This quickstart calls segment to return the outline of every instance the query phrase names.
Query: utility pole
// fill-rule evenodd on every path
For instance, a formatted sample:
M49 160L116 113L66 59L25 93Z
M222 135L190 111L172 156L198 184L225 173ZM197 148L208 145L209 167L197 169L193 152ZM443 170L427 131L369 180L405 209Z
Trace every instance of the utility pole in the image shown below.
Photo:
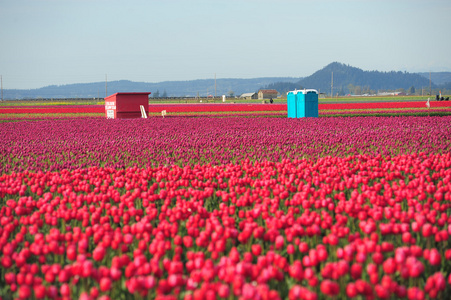
M333 73L332 71L331 80L331 98L333 98Z
M432 96L431 82L431 71L429 72L430 74L429 73L430 76L430 96Z
M215 100L216 98L216 72L215 74Z
M105 97L107 97L107 74L105 74Z
M2 75L0 75L1 89L1 101L3 101L3 86L2 79Z

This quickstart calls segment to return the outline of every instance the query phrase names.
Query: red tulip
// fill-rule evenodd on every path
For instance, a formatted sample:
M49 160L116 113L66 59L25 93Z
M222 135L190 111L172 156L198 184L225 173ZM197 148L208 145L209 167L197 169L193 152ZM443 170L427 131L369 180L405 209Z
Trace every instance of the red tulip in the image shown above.
M65 284L62 284L60 288L60 292L62 296L69 297L71 293L71 291L69 285L67 283L63 283Z
M20 286L18 291L19 297L19 298L23 299L27 299L31 297L31 288L27 285L24 285Z
M362 265L356 263L351 266L351 268L350 272L353 279L355 280L359 278L361 278L362 272Z
M356 297L357 296L359 292L358 292L356 287L354 283L348 283L346 287L346 293L347 297L352 298Z
M396 268L396 263L393 258L388 258L383 264L383 269L385 273L389 274L393 274L395 272Z
M105 248L101 246L98 246L94 249L93 254L93 259L97 261L102 261L105 256L106 252Z
M326 279L322 281L320 286L321 292L329 296L334 296L338 294L340 290L339 287L339 286L337 283Z
M441 256L437 249L433 248L435 249L431 249L429 256L429 261L431 265L436 266L440 265L441 263Z
M46 287L44 285L41 284L33 286L34 296L38 299L44 299L46 295Z
M419 288L417 287L409 287L407 291L407 298L410 300L421 300L425 298L424 292Z
M100 283L99 286L101 291L104 292L109 291L111 288L111 279L107 277L102 277L102 279L100 279Z

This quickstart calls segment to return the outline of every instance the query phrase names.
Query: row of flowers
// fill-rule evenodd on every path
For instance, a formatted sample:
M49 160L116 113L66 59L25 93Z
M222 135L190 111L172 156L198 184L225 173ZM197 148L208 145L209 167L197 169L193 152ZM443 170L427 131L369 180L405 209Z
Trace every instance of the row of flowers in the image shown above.
M353 115L357 116L376 115L382 115L386 114L395 115L413 115L436 114L447 115L451 114L451 108L436 108L432 109L424 108L415 108L411 109L382 109L360 110L325 110L319 112L319 116L323 116L336 115L336 116L343 115Z
M426 299L448 299L451 295L451 251L448 244L451 231L449 212L451 208L451 156L449 152L443 155L422 153L393 156L356 155L343 158L331 157L309 160L255 161L245 160L225 165L198 164L194 166L167 166L119 169L96 167L55 172L44 171L3 174L0 178L0 198L3 202L0 211L0 296L17 299L42 298L61 299L128 299L132 297L155 299L316 299L346 299L360 296L369 299Z
M430 109L416 108L418 109L398 109L394 110L390 109L358 110L337 110L319 111L319 117L329 117L350 116L354 117L361 116L430 116L444 116L451 115L451 109L446 108ZM254 111L252 112L179 112L168 114L164 117L169 118L176 116L193 117L201 117L205 116L214 117L270 117L287 118L287 111ZM54 113L42 114L37 113L31 114L0 114L0 121L17 121L55 119L86 118L98 118L105 119L105 113L72 113L52 114ZM149 117L161 117L161 112L159 113L149 113Z
M123 120L108 120L97 118L79 118L64 120L44 120L37 122L24 122L0 123L2 138L0 145L0 173L6 173L28 171L73 169L81 167L102 166L120 168L136 166L147 167L158 165L194 165L198 163L224 164L247 159L277 161L288 159L313 158L323 156L333 156L344 157L356 154L381 155L396 155L416 152L439 153L450 150L451 144L451 126L451 115L442 117L395 117L313 118L296 119L255 117L251 118L215 118L209 117L187 118L182 117Z
M0 121L21 121L34 120L55 119L81 118L105 118L105 113L12 113L10 114L0 114Z
M451 115L451 109L445 108L430 109L422 108L417 108L415 109L383 109L361 110L324 110L319 112L319 117L352 116L352 117L361 116L442 116ZM84 118L105 118L105 113L49 113L45 114L35 113L28 113L24 114L18 113L13 114L0 114L0 121L21 121L32 120L55 119ZM164 116L170 118L175 116L196 117L208 116L211 117L272 117L287 118L287 111L272 111L230 112L224 111L226 112L173 112ZM155 112L153 113L148 113L149 117L161 117L161 112Z

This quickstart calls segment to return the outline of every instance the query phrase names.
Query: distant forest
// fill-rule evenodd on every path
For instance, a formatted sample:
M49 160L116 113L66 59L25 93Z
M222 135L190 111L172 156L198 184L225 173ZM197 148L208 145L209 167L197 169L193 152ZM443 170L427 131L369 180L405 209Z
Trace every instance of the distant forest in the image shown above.
M106 93L109 95L119 92L151 92L151 97L194 97L199 96L204 97L208 95L217 96L227 95L229 97L239 96L244 93L257 92L259 88L274 82L297 82L301 78L283 77L269 77L265 78L241 79L217 79L215 84L215 79L205 79L186 81L168 81L157 83L135 82L124 80L107 82L107 89L104 82L86 83L82 83L63 85L54 85L36 89L4 89L4 99L44 98L103 98Z
M419 74L404 72L396 72L364 71L358 68L336 62L334 62L309 76L301 79L297 82L293 83L285 82L277 82L266 85L264 88L271 89L275 89L281 93L285 93L291 90L297 89L310 88L316 89L325 94L330 95L332 88L332 79L333 81L333 94L341 96L349 94L356 95L371 94L375 94L383 92L399 92L419 95L424 94L428 94L430 90L430 82L426 75L429 77L429 73L423 73ZM431 83L432 94L437 93L438 89L445 93L451 93L451 72L441 72L439 73L431 73L431 78L440 79L440 86L433 81Z

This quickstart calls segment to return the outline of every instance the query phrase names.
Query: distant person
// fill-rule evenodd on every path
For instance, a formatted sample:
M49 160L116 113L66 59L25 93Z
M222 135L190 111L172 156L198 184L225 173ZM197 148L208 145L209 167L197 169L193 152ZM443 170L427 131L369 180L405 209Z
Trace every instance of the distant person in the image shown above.
M273 99L271 97L270 99L270 103L272 104L273 103Z

